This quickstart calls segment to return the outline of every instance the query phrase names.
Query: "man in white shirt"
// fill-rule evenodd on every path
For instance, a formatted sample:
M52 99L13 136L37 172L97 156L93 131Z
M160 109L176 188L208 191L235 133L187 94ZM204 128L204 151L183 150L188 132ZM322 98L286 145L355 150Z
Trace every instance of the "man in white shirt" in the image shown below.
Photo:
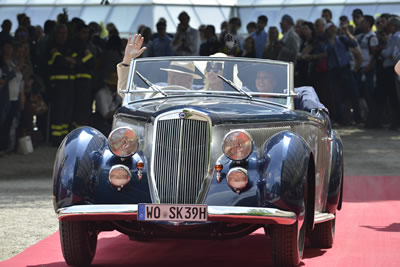
M292 17L288 15L283 15L280 23L282 31L284 35L281 41L276 43L276 46L280 51L277 59L282 61L291 62L295 63L297 55L300 49L300 38L294 30L294 22Z
M200 41L199 32L195 29L190 27L189 24L190 18L188 14L184 11L179 14L178 18L180 22L177 27L177 31L172 42L172 46L177 56L195 56L199 54Z

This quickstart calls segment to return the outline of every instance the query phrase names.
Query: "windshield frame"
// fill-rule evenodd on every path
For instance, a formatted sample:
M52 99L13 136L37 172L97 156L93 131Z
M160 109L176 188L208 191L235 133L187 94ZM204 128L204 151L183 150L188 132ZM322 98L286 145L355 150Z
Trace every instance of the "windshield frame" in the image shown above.
M208 91L192 89L184 90L168 90L165 92L172 93L166 96L158 97L151 97L151 99L159 99L175 97L179 94L180 96L185 95L192 94L196 96L221 96L225 95L231 97L235 96L248 99L249 101L253 101L271 103L291 109L294 109L294 102L293 97L298 96L294 91L294 67L293 63L274 60L261 59L234 57L215 57L193 56L190 57L186 56L170 56L168 57L153 57L139 58L131 61L126 88L120 92L127 94L122 104L125 105L135 102L142 101L147 99L132 100L131 96L135 93L151 93L158 94L150 89L137 89L134 79L136 75L136 66L142 62L163 61L213 61L236 62L242 61L248 63L253 63L279 65L286 67L286 77L289 90L285 93L267 93L247 92L253 97L251 98L236 91ZM277 97L279 98L286 97L286 104L281 104L271 101L265 100L256 96L260 96L265 95L269 97ZM145 73L140 73L145 76Z

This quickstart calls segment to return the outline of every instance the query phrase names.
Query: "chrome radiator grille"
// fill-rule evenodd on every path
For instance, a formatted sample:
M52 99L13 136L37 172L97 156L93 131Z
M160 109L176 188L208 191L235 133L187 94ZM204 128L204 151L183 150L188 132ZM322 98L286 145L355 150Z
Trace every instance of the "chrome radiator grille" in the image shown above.
M171 203L194 204L198 196L207 173L209 157L209 134L208 122L204 121L187 119L171 119L167 120L162 120L158 121L157 125L153 163L154 175L160 203Z

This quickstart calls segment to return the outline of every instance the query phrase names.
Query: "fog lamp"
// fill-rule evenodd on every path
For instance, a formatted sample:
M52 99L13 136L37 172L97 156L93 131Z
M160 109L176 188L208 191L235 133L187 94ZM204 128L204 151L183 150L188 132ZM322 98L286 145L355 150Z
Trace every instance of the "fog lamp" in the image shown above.
M248 183L248 177L247 170L241 167L235 167L230 170L227 175L227 182L230 187L238 194L246 188Z
M127 184L128 184L131 178L131 173L128 167L118 164L119 165L115 165L110 169L109 176L109 180L112 185L119 191Z
M130 128L123 126L125 127L120 127L113 130L110 134L108 139L111 152L115 155L121 157L128 157L136 153L138 149L138 138L136 132Z
M237 161L245 159L250 155L253 149L253 141L249 133L243 130L234 130L226 134L223 141L223 152L229 159Z

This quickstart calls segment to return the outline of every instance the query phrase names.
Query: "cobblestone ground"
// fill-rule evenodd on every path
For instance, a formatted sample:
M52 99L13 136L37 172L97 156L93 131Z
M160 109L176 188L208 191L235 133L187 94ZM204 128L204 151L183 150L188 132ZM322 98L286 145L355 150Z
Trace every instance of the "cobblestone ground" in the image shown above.
M58 222L52 206L52 171L56 148L44 146L40 146L32 153L28 155L11 155L0 158L0 261L5 260L21 252L28 247L58 230ZM400 164L400 133L386 130L366 130L354 128L343 128L338 131L343 139L345 150L345 175L400 175L398 168Z

